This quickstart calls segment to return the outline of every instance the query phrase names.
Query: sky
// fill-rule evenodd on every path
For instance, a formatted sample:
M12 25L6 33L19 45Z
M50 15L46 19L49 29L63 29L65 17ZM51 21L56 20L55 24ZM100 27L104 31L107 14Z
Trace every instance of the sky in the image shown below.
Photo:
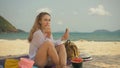
M119 30L120 28L120 7L119 9L120 4L120 0L0 0L0 15L2 16L6 19L17 28L20 29L25 30L23 31L29 32L31 29L34 23L34 21L37 15L42 11L47 12L51 14L51 27L53 32L65 31L66 28L70 28L68 29L72 32L92 32L96 30L100 30L103 29L111 31Z

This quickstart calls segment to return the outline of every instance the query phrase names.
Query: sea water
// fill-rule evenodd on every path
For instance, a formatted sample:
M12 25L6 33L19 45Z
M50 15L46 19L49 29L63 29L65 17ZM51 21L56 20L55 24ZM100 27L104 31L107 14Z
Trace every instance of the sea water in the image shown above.
M73 41L82 40L95 41L120 41L120 33L89 33L75 32L71 32L70 35L69 39ZM10 40L17 39L27 39L29 35L29 33L27 32L23 32L19 33L0 33L0 39L6 39ZM65 33L61 32L54 32L53 33L52 32L53 36L54 39L58 39Z

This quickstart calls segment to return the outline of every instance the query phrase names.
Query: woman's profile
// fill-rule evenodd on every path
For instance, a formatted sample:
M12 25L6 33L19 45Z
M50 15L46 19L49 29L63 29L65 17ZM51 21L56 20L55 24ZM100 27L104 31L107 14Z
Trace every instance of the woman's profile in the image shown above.
M68 67L66 65L67 57L65 47L61 42L61 41L66 40L67 40L69 36L69 32L67 28L66 31L60 39L56 40L53 39L50 26L51 16L49 13L45 12L42 12L38 14L36 18L35 22L31 30L29 35L28 40L30 44L29 53L29 58L35 61L35 64L41 68L43 68L47 65L52 65L53 63L56 67L57 68L64 68Z

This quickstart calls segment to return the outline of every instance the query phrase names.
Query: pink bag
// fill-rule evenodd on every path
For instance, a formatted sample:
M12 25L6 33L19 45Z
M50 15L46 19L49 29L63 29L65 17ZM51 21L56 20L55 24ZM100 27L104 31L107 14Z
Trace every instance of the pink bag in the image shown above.
M34 61L26 58L20 58L20 60L18 64L19 66L19 68L32 68L33 67Z

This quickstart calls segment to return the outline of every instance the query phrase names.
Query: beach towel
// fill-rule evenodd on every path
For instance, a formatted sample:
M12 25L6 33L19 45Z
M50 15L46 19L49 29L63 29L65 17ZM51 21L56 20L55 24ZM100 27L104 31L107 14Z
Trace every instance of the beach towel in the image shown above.
M19 60L15 59L6 59L5 62L5 66L3 67L8 68L19 68L18 64Z

